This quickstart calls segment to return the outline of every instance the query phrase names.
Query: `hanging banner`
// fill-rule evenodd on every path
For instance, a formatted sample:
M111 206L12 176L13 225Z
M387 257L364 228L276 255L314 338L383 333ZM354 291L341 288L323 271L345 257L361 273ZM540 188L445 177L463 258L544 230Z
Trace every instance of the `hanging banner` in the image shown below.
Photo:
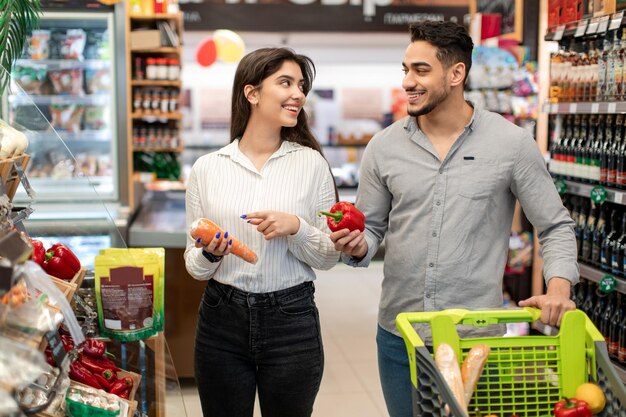
M185 31L206 31L221 28L227 28L235 31L290 32L407 32L409 24L425 20L452 21L463 24L465 16L470 12L467 0L285 0L179 0L181 10L184 11Z

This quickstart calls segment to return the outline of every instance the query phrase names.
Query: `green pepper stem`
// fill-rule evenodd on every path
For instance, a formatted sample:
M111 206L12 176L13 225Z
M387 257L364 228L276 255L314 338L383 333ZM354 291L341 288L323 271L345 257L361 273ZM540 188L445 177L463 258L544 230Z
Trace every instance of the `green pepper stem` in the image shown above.
M320 215L324 215L332 218L335 222L339 223L343 218L343 212L339 211L337 211L332 213L330 212L319 212Z

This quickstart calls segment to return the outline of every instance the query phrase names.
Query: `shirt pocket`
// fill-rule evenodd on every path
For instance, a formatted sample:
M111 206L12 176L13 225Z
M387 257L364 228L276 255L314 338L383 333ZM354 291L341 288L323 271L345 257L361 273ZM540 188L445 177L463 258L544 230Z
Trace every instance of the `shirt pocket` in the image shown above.
M495 190L498 178L498 164L496 160L485 158L476 158L471 160L463 160L459 171L461 177L459 183L460 184L459 195L469 199L478 200L489 198Z

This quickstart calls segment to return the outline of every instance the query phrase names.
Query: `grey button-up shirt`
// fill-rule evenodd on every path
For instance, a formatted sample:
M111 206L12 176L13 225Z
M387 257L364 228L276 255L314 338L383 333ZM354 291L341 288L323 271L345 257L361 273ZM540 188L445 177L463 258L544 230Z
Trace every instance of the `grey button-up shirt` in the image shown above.
M502 284L515 201L519 199L526 215L538 231L544 262L543 271L546 281L555 276L566 278L574 284L578 281L579 274L573 221L561 201L536 143L528 132L494 113L476 109L472 118L443 161L439 160L436 150L411 116L398 121L376 135L366 149L362 160L356 204L366 217L365 237L369 247L366 257L358 263L348 257L343 257L344 262L354 266L367 266L384 238L385 242L384 275L379 311L379 324L386 330L399 335L394 322L397 313L411 311L436 311L451 308L490 309L502 307ZM502 332L502 325L477 330L460 329L461 336L497 334ZM427 344L431 342L428 326L418 326L418 331Z

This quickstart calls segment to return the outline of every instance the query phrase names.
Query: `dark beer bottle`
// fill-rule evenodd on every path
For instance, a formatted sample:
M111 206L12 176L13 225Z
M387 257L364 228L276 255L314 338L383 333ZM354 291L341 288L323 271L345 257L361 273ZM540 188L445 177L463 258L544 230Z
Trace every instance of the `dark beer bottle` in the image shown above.
M617 359L618 357L619 343L620 329L620 325L624 317L624 311L625 305L624 301L626 297L619 293L617 293L616 308L611 319L609 335L608 352L612 358Z

